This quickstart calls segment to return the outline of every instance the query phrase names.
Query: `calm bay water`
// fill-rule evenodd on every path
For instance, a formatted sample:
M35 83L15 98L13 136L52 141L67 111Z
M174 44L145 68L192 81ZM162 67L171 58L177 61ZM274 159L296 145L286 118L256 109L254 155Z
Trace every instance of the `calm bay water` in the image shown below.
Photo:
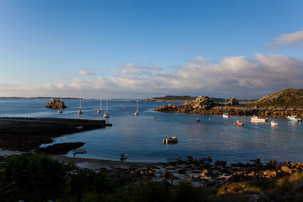
M83 142L87 143L82 147L87 149L87 153L76 155L80 157L114 160L119 160L120 154L125 152L129 155L127 161L146 161L151 162L166 161L181 157L192 156L196 158L209 156L216 160L225 160L229 162L246 162L253 159L259 158L263 161L275 160L280 161L290 160L303 162L303 157L301 153L303 149L303 125L295 122L284 119L274 119L279 123L278 127L274 128L269 124L261 123L251 123L248 117L231 117L228 119L224 119L220 116L181 114L159 113L152 110L168 103L154 102L139 102L139 107L140 115L135 117L136 105L136 101L109 101L109 108L110 118L106 120L114 126L90 131L62 136L54 139L55 143L72 142ZM0 116L52 117L91 119L103 119L102 115L96 113L99 106L99 100L83 100L82 105L83 113L80 117L77 113L79 106L79 100L71 99L63 100L68 107L62 114L58 114L56 110L47 109L44 107L49 100L41 99L0 99ZM179 141L176 145L163 145L163 137L177 136ZM245 127L239 127L234 124L238 119L245 123ZM199 123L194 122L198 116L201 121ZM73 156L72 151L66 156ZM103 112L105 105L105 101L103 101ZM152 119L153 115L157 119Z

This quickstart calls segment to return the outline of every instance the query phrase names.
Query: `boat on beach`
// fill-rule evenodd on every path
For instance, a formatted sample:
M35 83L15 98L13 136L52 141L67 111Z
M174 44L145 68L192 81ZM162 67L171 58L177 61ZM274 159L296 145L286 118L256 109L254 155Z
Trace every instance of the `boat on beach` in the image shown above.
M163 141L164 144L175 143L179 142L178 141L177 137L173 136L172 136L168 138L164 138Z
M122 153L120 156L120 160L122 161L128 158L128 157L126 153Z
M287 119L293 121L302 122L302 119L297 117L298 116L292 115L294 116L287 116Z
M268 121L268 119L266 118L261 118L255 115L250 118L251 122L260 122L264 123Z
M87 153L87 149L77 149L73 150L73 153L74 155L79 154L83 154Z

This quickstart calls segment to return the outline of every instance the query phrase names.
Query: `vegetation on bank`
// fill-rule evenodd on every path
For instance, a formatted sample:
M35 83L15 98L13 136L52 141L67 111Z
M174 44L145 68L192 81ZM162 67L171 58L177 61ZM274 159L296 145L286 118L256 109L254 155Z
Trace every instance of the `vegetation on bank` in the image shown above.
M268 95L263 97L252 104L253 106L264 107L303 107L303 89L284 89L286 90L279 91Z
M256 181L228 182L219 187L194 186L190 181L181 181L180 184L169 187L164 184L149 179L136 182L129 181L129 184L122 184L109 178L109 176L101 172L98 173L88 169L79 169L72 165L57 161L44 154L24 154L17 156L12 156L5 159L0 162L0 201L17 201L21 200L28 201L69 201L67 202L88 201L92 202L97 201L148 201L163 201L167 202L182 201L248 201L252 199L259 201L303 201L303 173L297 173L278 179L272 179Z

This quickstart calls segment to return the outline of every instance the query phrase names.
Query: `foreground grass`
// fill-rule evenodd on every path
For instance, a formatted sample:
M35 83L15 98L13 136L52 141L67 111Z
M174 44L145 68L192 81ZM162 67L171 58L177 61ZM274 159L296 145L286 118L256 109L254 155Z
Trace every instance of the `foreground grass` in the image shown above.
M17 201L21 200L28 201L44 201L73 202L84 201L82 202L115 201L121 202L128 201L138 202L144 201L149 202L156 201L175 202L184 201L188 202L195 201L277 201L303 201L303 173L296 173L282 178L263 181L250 181L226 183L219 187L193 186L191 182L183 180L178 186L168 187L160 182L156 182L151 179L145 179L135 182L130 182L124 185L112 179L108 175L101 173L97 173L91 170L85 169L78 169L72 165L57 161L44 154L24 154L17 156L13 156L5 159L0 162L0 201Z

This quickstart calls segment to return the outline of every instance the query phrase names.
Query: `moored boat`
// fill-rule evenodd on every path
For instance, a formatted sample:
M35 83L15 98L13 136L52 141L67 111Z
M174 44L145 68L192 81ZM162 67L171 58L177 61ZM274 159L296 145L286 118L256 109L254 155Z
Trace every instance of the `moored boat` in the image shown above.
M229 115L226 110L226 98L225 101L225 114L224 112L222 116L224 117L222 118L229 118Z
M302 122L302 119L297 117L298 116L292 115L294 116L287 116L287 119L293 121Z
M244 123L238 120L237 120L236 124L238 125L236 126L244 126Z
M164 138L163 141L164 144L175 143L179 142L178 141L177 137L173 136L172 136L168 138Z
M100 95L100 107L97 111L97 113L101 113L102 111L102 97Z
M266 118L261 118L255 115L250 118L251 122L263 122L264 123L268 121L268 119Z
M138 99L137 101L137 109L135 113L133 114L135 115L139 115L138 103Z
M273 120L271 122L271 126L278 126L278 123Z
M106 113L105 111L103 117L105 118L109 118L108 107L108 99L107 97L106 106Z
M82 109L82 98L80 98L80 107L78 111L78 114L81 115L83 113L81 107Z

